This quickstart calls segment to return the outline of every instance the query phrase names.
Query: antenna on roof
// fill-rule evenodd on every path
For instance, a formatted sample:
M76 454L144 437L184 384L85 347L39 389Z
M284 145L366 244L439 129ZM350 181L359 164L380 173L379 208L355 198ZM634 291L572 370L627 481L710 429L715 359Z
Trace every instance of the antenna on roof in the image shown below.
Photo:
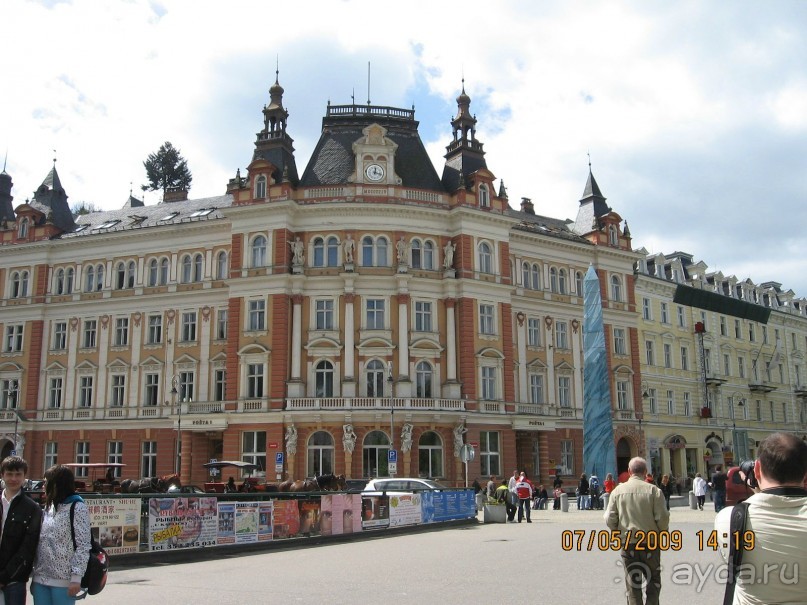
M367 83L368 95L367 102L368 106L371 104L370 95L371 71L371 65L369 61L368 62L368 70Z
M3 172L7 171L6 170L7 160L8 150L6 149L4 161L3 168Z
M352 104L355 105L355 86L352 90L352 96L351 94Z
M56 149L53 149L54 156L53 159L54 169L57 160L56 155Z
M276 84L279 83L279 55L280 54L276 55Z
M590 172L591 172L592 165L591 164L591 160L590 151L587 151L588 160L588 164Z

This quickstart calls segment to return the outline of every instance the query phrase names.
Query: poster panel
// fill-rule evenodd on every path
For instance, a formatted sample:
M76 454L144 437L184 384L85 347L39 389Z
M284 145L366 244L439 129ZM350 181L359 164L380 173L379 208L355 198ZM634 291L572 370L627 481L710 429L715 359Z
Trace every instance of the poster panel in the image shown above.
M210 497L185 497L180 498L149 498L149 550L156 551L189 548L198 548L216 545L218 528L217 517L217 499Z
M258 533L257 537L259 542L273 540L273 501L270 500L258 502Z
M362 495L362 509L361 513L362 525L362 529L377 529L389 527L390 521L389 502L391 498L387 495L376 495L366 496Z
M268 541L273 539L273 502L269 501L253 502L218 502L218 508L217 545L253 543L257 541Z
M273 520L273 535L275 539L289 538L298 535L300 528L300 521L298 504L296 500L286 499L274 499Z
M222 545L235 543L235 502L218 502L217 544Z
M397 526L420 524L422 516L421 511L421 504L422 498L421 493L393 495L389 497L389 525L394 527Z
M318 535L320 532L320 499L314 500L299 500L300 527L299 533L305 536Z
M141 500L137 498L117 498L113 499L95 499L86 501L89 510L91 530L92 534L110 555L137 552L140 540L140 520Z
M435 492L423 492L422 515L422 523L439 522L473 517L476 513L472 490L444 490Z
M330 495L323 495L321 499L320 524L321 535L342 535L361 531L361 511L362 503L360 494L334 494Z

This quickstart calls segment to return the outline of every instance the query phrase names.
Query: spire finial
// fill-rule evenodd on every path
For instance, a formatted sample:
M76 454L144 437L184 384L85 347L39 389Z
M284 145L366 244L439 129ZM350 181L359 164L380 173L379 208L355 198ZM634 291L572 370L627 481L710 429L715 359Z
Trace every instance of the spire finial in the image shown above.
M132 181L130 181L130 199L132 196Z
M367 105L369 106L371 103L370 93L371 87L370 88L371 80L371 64L369 60L368 62L368 66L367 87L368 92L367 99Z
M351 98L352 100L352 104L355 105L355 86L352 90Z
M279 55L276 55L276 80L275 84L279 84Z
M53 159L54 169L57 161L56 153L56 149L53 149L54 156Z
M6 170L7 160L8 153L8 150L6 150L4 160L3 168L3 172L7 171Z
M591 160L590 151L587 151L588 161L588 163L590 174L592 169Z

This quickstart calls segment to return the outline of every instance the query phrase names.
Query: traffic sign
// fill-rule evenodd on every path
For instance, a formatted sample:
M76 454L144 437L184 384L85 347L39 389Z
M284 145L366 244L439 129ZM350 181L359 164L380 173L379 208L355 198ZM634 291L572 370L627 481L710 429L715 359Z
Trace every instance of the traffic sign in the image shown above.
M281 465L281 467L284 463L284 456L285 456L284 452L276 452L275 455L275 464L277 465Z
M390 475L395 475L397 472L397 463L393 462L389 462L391 463L388 463L388 470Z
M392 449L388 451L388 462L389 464L393 464L397 463L397 450Z
M473 447L468 444L462 445L461 454L461 461L465 463L475 460L475 451Z

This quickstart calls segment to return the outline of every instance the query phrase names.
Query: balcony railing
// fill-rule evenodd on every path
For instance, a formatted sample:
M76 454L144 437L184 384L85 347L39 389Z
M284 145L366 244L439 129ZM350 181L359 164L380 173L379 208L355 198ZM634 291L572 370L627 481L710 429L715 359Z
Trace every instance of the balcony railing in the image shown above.
M460 399L395 398L383 397L376 398L368 397L359 397L357 398L295 398L286 400L286 410L295 411L318 410L368 410L376 409L383 410L393 408L397 410L420 410L465 411L464 401Z

